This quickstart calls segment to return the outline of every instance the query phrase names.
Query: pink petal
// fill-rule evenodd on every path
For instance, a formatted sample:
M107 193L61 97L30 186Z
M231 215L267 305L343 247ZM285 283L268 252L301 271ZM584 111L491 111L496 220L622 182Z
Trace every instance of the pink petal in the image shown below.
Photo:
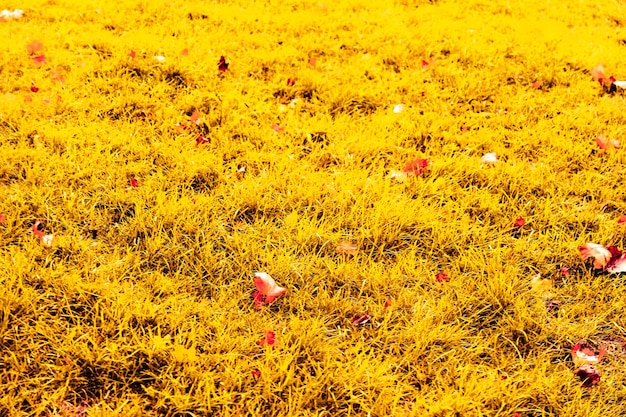
M599 269L604 269L612 256L611 252L608 249L601 245L592 243L588 243L579 247L579 252L582 259L584 261L589 258L594 258L594 268Z
M286 293L286 289L277 285L273 278L269 274L262 272L256 272L254 279L254 283L258 291L262 294L266 296L265 302L269 304L276 298Z

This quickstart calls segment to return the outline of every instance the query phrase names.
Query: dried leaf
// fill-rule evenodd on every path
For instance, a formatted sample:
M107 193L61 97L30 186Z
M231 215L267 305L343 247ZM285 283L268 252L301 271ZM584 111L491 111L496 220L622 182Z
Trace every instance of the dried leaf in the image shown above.
M228 62L227 64L225 57L223 56L221 56L218 63L218 69L220 72L224 72L227 71L229 64Z
M265 303L270 304L274 301L274 299L286 293L286 289L277 285L274 279L268 274L264 272L256 272L254 279L254 283L259 293L265 296Z
M275 333L272 331L266 331L264 337L255 343L259 346L274 346L275 344Z
M588 243L579 247L579 252L582 259L584 261L589 258L594 258L593 266L597 269L602 269L606 267L608 263L612 256L610 251L602 245L592 243Z
M447 273L443 272L439 272L435 277L437 282L446 282L450 281L450 279Z
M601 134L596 138L596 142L600 149L609 151L612 150L619 148L619 141L614 139L609 139L605 138L603 134Z

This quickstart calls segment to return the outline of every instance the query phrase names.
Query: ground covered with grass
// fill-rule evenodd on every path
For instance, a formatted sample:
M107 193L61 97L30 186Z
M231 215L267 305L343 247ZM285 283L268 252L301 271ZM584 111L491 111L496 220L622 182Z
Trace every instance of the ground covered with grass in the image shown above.
M0 4L0 78L0 416L616 416L626 414L626 320L623 315L626 293L620 249L626 248L624 138L626 117L620 77L626 78L626 5L618 1L362 1L310 2L295 0L242 2L25 0Z

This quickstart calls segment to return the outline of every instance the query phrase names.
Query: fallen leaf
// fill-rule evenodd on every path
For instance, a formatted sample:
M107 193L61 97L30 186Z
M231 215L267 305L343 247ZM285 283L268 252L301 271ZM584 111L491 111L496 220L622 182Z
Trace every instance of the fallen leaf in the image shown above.
M626 215L624 214L622 214L617 221L618 224L621 224L626 223Z
M6 217L1 213L0 214L0 223L4 223L6 221Z
M576 372L576 376L578 376L581 380L583 382L582 385L584 388L588 388L598 383L601 377L601 372L594 367L593 365L589 364L585 364L580 366Z
M276 298L286 293L286 289L277 285L274 279L268 274L264 272L256 272L254 279L254 283L259 293L265 296L265 302L270 305L274 300Z
M218 70L221 72L223 72L227 71L229 64L228 62L227 64L225 57L223 56L221 56L219 61L218 64Z
M135 188L138 187L139 183L134 177L131 177L129 181L131 187Z
M569 268L565 266L561 266L560 269L561 275L565 276L569 275Z
M197 146L202 144L209 143L210 143L210 140L206 138L205 137L200 135L196 139L196 144Z
M254 379L259 379L261 375L261 371L257 369L255 369L251 372Z
M308 64L309 66L314 67L316 66L316 58L313 58L313 57L309 59Z
M181 52L182 55L184 56L188 56L189 54L189 52L187 48L184 48Z
M392 303L392 299L391 298L387 298L385 302L384 307L387 308L391 307Z
M336 246L335 251L337 254L354 256L356 254L358 250L358 246L356 244L344 241L342 241Z
M596 354L592 347L586 340L581 340L572 346L571 351L572 360L576 363L580 363L583 362L588 364L601 362L607 349L601 346L598 354Z
M363 325L371 321L371 316L367 314L363 314L365 315L358 316L353 318L352 321L353 324L358 326L359 325Z
M443 272L439 273L435 276L437 282L446 282L450 281L450 279L447 273Z
M416 176L422 174L426 169L431 162L426 159L419 158L409 162L405 166L403 172L408 175L412 175Z
M535 81L534 83L533 81L532 88L537 89L541 88L543 84L541 81Z
M35 40L33 41L27 45L27 49L28 53L32 55L38 52L43 50L43 43L37 40Z
M272 128L275 132L279 133L283 132L285 128L276 124L274 124L273 126L272 124Z
M602 64L600 64L590 70L590 72L593 78L601 84L603 84L604 79L606 78L605 75L604 68Z
M583 262L589 258L594 258L594 262L593 265L595 269L601 269L605 268L612 256L610 251L602 245L592 243L588 243L579 247L579 252Z
M257 345L262 346L274 346L275 344L275 333L272 331L266 331L264 337L256 342Z
M619 148L619 141L614 139L609 139L605 138L603 134L601 134L596 138L596 142L600 149L609 151L615 149Z
M46 63L46 60L45 55L41 54L42 55L38 55L32 58L34 62L38 65L42 65Z
M546 297L550 297L551 295L550 291L553 289L553 281L549 279L543 279L540 274L536 274L531 280L531 287L533 292L540 296Z
M487 153L481 157L481 163L496 163L498 162L498 158L496 153L494 152L489 152L491 153Z
M546 302L546 307L547 311L559 310L557 309L559 309L562 302L558 300L550 300Z
M129 56L132 60L133 59L136 57L136 52L133 50L131 50L129 54Z
M39 89L34 83L33 81L30 88L31 92L36 93L40 90Z
M295 79L291 78L288 78L287 81L287 86L294 86L295 84Z
M518 229L525 225L525 220L520 216L515 220L514 225L515 228Z

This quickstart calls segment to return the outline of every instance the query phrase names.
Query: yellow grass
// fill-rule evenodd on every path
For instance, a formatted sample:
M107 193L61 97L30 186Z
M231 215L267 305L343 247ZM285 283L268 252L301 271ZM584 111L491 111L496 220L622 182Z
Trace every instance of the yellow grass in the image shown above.
M595 272L578 257L578 247L587 241L626 248L625 226L616 222L626 211L624 149L603 153L594 142L598 134L625 142L625 96L607 93L590 75L590 69L602 62L608 75L626 78L626 5L619 1L444 1L322 1L272 0L252 2L27 0L0 4L0 8L23 8L24 18L0 23L0 212L7 218L0 226L0 416L480 416L618 416L626 413L625 356L618 344L599 365L601 381L584 389L569 350L581 338L594 345L626 337L626 284L621 276ZM252 298L254 272L268 272L288 293L257 311ZM431 163L422 174L401 176L406 163L422 157ZM55 236L49 248L30 229L38 218L41 232ZM275 347L257 345L268 330L276 333ZM482 155L495 151L500 162L481 164ZM37 40L44 48L29 55L27 47ZM230 64L226 72L217 71L220 55ZM367 313L372 320L360 326L352 322ZM561 301L560 309L545 308L551 299ZM527 224L516 230L513 223L521 215ZM39 66L32 58L42 53L47 61ZM435 280L444 271L450 281ZM195 144L200 134L210 142Z

